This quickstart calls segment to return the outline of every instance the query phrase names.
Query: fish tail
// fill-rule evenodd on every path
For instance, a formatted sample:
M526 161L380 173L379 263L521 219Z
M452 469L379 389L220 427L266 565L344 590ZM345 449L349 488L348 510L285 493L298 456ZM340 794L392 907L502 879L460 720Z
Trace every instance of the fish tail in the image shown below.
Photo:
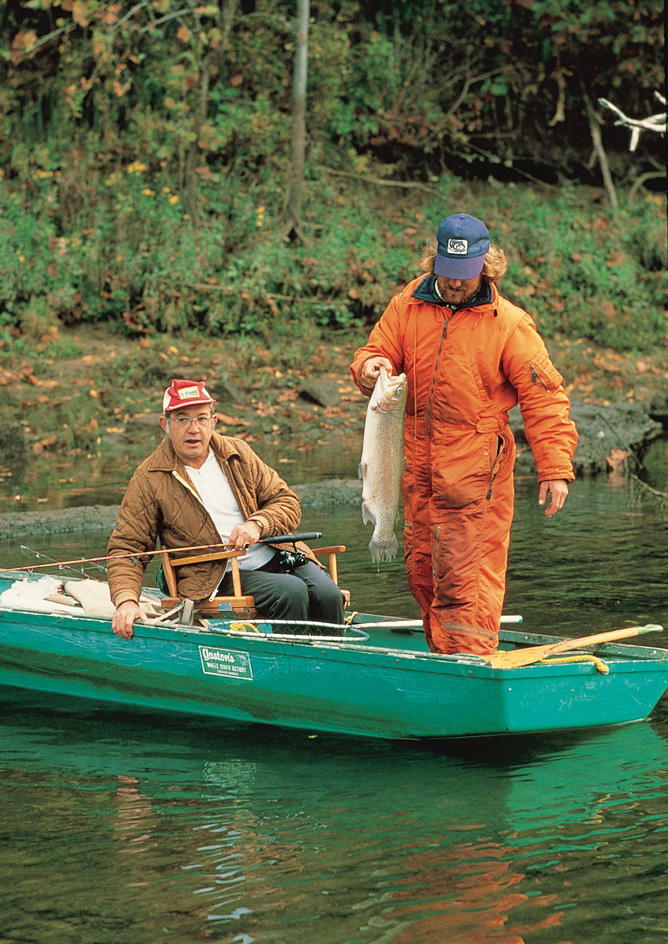
M398 542L396 536L392 534L392 538L389 541L381 543L375 543L373 536L369 544L371 554L372 562L378 564L382 561L390 561L394 559L398 552Z

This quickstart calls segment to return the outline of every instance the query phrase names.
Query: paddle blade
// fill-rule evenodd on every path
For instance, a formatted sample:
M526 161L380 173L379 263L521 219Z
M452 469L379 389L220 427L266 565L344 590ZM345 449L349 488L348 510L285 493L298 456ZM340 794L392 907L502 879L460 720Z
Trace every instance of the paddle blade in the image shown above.
M597 634L585 637L565 639L557 643L529 647L522 649L498 652L483 657L492 668L516 668L536 663L554 654L581 648L655 632L662 632L663 626L656 624L648 624L641 627L628 627Z

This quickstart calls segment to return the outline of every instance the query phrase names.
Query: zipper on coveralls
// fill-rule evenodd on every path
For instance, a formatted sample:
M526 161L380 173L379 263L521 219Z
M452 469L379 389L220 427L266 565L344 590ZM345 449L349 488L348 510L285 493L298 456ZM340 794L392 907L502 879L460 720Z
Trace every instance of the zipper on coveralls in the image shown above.
M548 388L542 379L539 375L536 369L533 364L530 365L531 371L532 383L539 382L547 392L549 392Z
M427 406L426 417L426 431L429 435L431 412L431 405L436 381L438 366L443 345L447 335L448 320L444 312L444 325L442 335L440 341L435 364L433 378Z
M489 489L485 500L491 500L492 496L494 481L500 470L501 466L501 454L505 446L504 438L497 434L498 444L496 456L491 470Z

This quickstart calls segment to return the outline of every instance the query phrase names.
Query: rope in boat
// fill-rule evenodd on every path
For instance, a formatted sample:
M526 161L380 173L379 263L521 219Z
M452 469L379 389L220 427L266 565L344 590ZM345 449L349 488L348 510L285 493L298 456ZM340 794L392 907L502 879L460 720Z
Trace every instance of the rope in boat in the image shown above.
M245 632L262 633L262 626L282 627L308 630L304 633L288 632L271 634L296 638L324 638L340 640L345 636L346 640L369 640L369 634L353 625L328 623L312 620L287 620L258 617L255 621L239 621L231 620L227 625L218 627L210 623L206 631L218 634L226 634L230 632Z
M583 654L581 655L566 656L559 658L551 658L540 660L538 664L550 665L559 664L565 664L583 662L591 662L599 673L604 674L609 674L609 667L604 661L592 654Z

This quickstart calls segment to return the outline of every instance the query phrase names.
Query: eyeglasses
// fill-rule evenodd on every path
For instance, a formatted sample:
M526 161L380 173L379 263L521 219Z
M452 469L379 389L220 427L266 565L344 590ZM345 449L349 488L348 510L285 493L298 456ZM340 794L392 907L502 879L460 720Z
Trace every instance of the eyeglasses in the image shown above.
M200 427L203 427L215 420L215 414L207 414L194 417L183 415L177 416L172 419L168 418L168 422L173 423L179 428L184 430L195 424Z

